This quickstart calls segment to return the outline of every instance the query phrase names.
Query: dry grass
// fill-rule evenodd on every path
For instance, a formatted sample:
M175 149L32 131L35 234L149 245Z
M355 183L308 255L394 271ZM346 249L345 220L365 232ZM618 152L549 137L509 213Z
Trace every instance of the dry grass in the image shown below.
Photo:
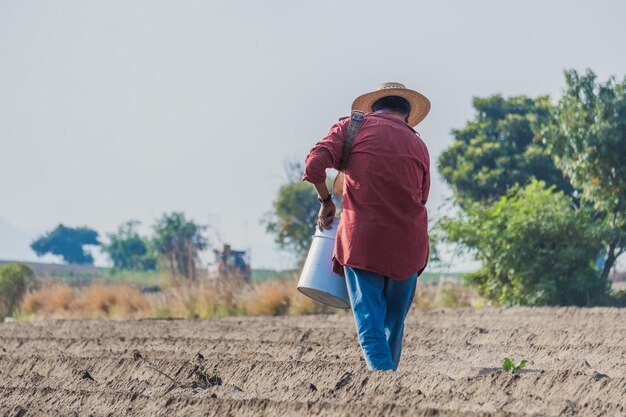
M80 310L82 309L87 317L96 318L122 318L120 319L140 317L150 311L150 305L145 295L135 288L121 285L111 286L104 286L96 284L90 286L85 292L81 293L78 301Z
M240 282L233 282L222 281L214 283L201 282L197 283L188 283L170 288L160 293L151 296L151 301L155 317L174 317L201 318L239 315L244 313L240 305L240 294L245 285Z
M244 311L250 315L281 315L286 314L289 308L292 291L286 283L281 281L267 281L257 285L246 289L241 298L241 305Z
M21 312L28 315L36 314L47 315L64 315L71 310L75 298L72 290L68 286L62 285L57 285L45 288L30 292L25 295L21 305Z
M203 305L223 305L217 308L218 312L223 311L225 307L231 311L235 311L239 314L246 315L280 315L289 314L293 315L302 314L328 313L335 310L314 301L297 291L297 278L290 280L268 280L255 285L251 285L239 282L233 285L232 281L218 283L217 292L207 294L211 302L204 302Z
M296 291L292 296L290 300L290 304L288 314L294 315L311 314L325 314L337 312L339 310L321 303L315 301L296 290Z
M97 318L126 319L144 317L150 310L150 305L145 295L135 288L121 285L109 286L103 286L96 283L85 289L74 289L64 285L58 285L40 288L26 294L21 304L21 313L28 316L62 318Z
M130 286L93 284L87 287L73 288L63 285L45 286L27 293L21 304L20 313L23 317L46 318L94 318L117 319L152 318L202 318L241 315L266 315L334 313L338 310L316 302L298 292L296 288L297 280L277 280L267 281L254 285L232 279L213 282L199 282L170 287L159 293L144 293ZM486 302L472 290L463 286L459 282L442 280L434 284L418 284L414 301L414 307L422 308L482 306Z
M414 306L421 308L437 308L470 307L480 307L484 306L486 302L484 298L480 297L473 289L466 287L457 281L447 280L442 279L435 283L427 284L420 282L418 283L414 300Z
M244 298L242 305L247 314L254 315L258 315L269 314L273 315L286 314L292 315L313 314L321 314L336 313L338 309L330 307L305 296L297 290L298 277L294 277L292 280L286 280L268 281L260 284Z

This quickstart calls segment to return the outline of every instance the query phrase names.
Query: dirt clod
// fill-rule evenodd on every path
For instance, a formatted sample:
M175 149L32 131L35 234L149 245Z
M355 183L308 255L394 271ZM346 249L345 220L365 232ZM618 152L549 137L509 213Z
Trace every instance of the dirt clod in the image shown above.
M81 379L83 379L90 380L95 382L95 380L87 370L84 370L81 374Z
M353 374L348 372L345 372L336 384L334 388L335 392L336 391L342 388L349 383L352 378Z
M27 410L19 406L16 406L13 411L11 415L14 417L22 417L26 415L27 411Z
M604 378L608 378L608 375L597 372L595 372L594 376L593 376L596 381Z

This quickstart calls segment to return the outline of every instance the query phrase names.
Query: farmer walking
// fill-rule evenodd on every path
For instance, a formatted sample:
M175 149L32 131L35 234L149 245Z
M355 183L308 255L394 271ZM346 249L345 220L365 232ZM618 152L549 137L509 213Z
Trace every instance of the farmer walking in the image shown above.
M426 203L430 187L429 156L426 145L412 128L421 122L431 109L429 99L399 83L384 83L374 91L359 96L352 104L352 114L332 126L328 135L314 146L308 155L303 180L313 183L321 203L317 222L320 228L330 229L336 210L325 181L327 168L335 168L343 173L342 208L333 255L333 271L345 277L359 341L369 370L396 370L400 359L405 319L414 296L418 277L427 265L429 250Z

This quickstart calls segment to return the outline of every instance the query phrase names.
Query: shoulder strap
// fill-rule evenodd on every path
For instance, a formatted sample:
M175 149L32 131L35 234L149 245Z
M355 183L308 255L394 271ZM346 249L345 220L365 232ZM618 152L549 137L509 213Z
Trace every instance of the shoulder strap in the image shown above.
M364 119L365 113L358 111L352 111L349 122L344 139L342 156L341 160L339 164L339 170L343 171L347 165L348 159L350 154L354 139Z

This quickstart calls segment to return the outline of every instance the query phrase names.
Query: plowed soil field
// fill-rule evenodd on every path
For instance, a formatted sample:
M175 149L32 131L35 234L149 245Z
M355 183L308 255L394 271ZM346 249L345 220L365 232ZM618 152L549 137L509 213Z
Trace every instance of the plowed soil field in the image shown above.
M13 416L124 416L362 416L542 416L555 415L626 416L626 309L487 309L413 310L408 320L402 362L397 373L367 372L359 350L351 315L233 318L198 321L184 320L98 321L41 321L28 324L0 323L0 415ZM498 370L503 357L530 360L526 369L517 375Z

